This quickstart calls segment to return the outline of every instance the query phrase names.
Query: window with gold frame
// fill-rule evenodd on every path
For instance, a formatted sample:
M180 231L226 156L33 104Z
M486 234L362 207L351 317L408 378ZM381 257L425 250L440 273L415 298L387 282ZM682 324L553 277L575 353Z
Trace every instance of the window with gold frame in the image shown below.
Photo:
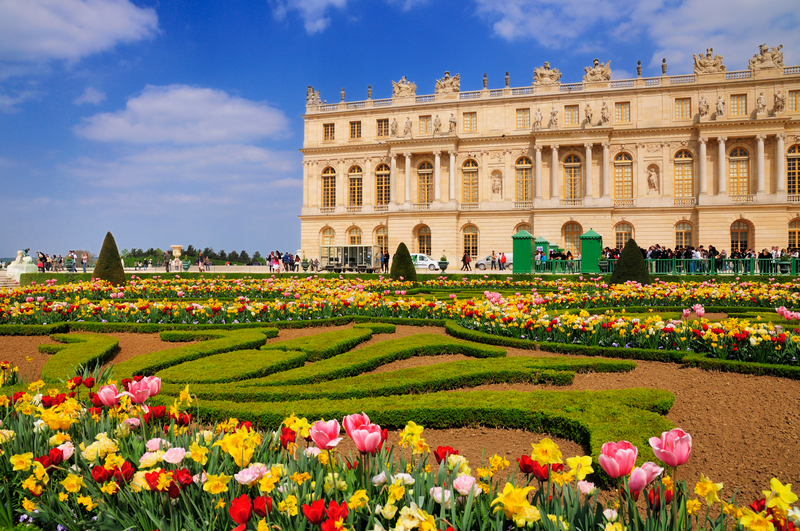
M389 136L389 121L388 117L383 119L379 119L376 121L377 133L377 137L381 138Z
M432 118L429 114L428 116L419 116L419 134L428 134L432 133Z
M349 170L348 202L349 206L362 206L363 198L363 175L361 167L355 166Z
M579 254L581 250L581 242L580 237L583 232L581 225L575 222L569 222L564 227L564 243L565 250L569 251L574 255Z
M354 121L350 123L350 139L361 139L361 121Z
M430 204L433 200L434 191L433 174L433 166L430 162L424 161L418 167L418 203L423 204Z
M335 245L335 232L332 228L328 227L322 230L322 245L323 247L320 259L324 257L329 259L335 256L335 250L330 247Z
M692 246L692 236L693 228L691 224L687 222L681 222L676 224L675 229L675 249L686 248Z
M377 244L380 248L381 254L384 254L388 252L388 227L379 227L376 231L376 236Z
M477 112L464 112L463 115L463 131L468 132L477 131Z
M427 255L431 255L431 241L432 233L430 227L426 226L423 226L418 229L417 239L418 247L418 253Z
M471 225L464 228L463 233L463 238L464 250L473 260L477 259L478 251L478 230L476 226Z
M322 140L329 141L335 140L335 124L331 123L323 124L323 130L324 134Z
M565 116L564 121L565 125L579 125L579 105L568 105L564 107Z
M730 152L729 159L729 180L728 195L735 196L749 195L750 191L749 156L746 150L740 147L736 147Z
M514 234L515 234L521 231L525 231L531 234L533 234L532 228L530 224L524 223L518 225L515 229Z
M789 91L788 98L788 108L789 112L796 112L800 111L800 91L794 90L796 91Z
M515 167L516 173L516 201L521 202L526 202L533 201L532 163L530 158L522 157L517 160Z
M745 116L747 113L747 96L743 94L741 95L730 95L730 116Z
M621 152L615 157L614 164L615 171L614 184L614 197L617 199L627 199L633 197L632 161L632 157L629 153Z
M800 220L795 219L789 223L788 230L788 247L791 249L796 248L800 248Z
M749 242L750 226L744 221L738 220L732 223L730 231L731 235L731 251L746 251L749 247Z
M567 200L575 200L582 199L582 161L577 155L571 154L564 159L564 198Z
M688 119L692 118L691 113L691 98L675 98L675 119Z
M336 199L336 173L333 167L326 167L322 173L322 206L325 208L330 208L335 207Z
M630 110L630 102L616 102L615 105L615 123L627 123L631 121Z
M531 128L530 113L530 109L516 109L516 128L520 129L525 128Z
M465 203L478 203L478 163L474 160L470 159L470 160L465 161L462 167L462 201Z
M355 227L349 230L349 245L362 245L362 231L359 227Z
M625 245L633 236L633 228L631 224L627 223L619 223L615 228L615 240L616 248L621 250Z
M376 168L376 205L382 206L384 205L388 205L390 200L390 169L387 164L383 163Z
M796 195L800 194L800 144L789 147L787 161L787 191L789 195Z
M674 176L675 198L686 198L693 197L694 193L693 180L693 165L692 154L687 150L681 150L675 155L674 162Z

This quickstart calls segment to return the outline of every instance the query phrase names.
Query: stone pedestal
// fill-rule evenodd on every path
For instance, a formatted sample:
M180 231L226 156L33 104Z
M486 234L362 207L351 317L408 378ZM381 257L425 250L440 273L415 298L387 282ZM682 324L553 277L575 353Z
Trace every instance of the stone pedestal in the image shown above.
M6 273L7 277L11 278L17 282L20 282L21 273L34 273L38 272L38 268L33 262L31 256L25 256L18 262L16 261L9 264Z
M172 245L171 247L173 251L173 256L174 258L178 258L181 256L182 252L182 245Z

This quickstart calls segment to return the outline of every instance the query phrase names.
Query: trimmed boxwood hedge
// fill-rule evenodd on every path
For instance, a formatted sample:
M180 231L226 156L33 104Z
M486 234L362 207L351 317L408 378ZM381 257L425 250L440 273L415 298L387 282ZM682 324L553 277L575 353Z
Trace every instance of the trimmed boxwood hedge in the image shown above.
M396 332L396 325L394 324L375 322L362 323L356 322L353 326L354 329L367 329L371 330L373 334L392 334Z
M332 357L348 351L371 338L373 333L371 329L365 328L353 328L349 329L325 332L311 336L300 337L288 340L265 344L260 350L302 351L306 356L306 361L316 361Z
M252 349L248 350L239 350L217 354L172 366L156 373L164 382L185 383L219 383L232 382L265 376L303 366L307 358L307 354L296 350L275 350L267 351Z
M73 376L76 368L80 366L91 366L102 363L109 359L115 354L119 341L116 337L99 334L81 333L83 334L55 334L50 337L63 345L44 344L39 346L39 352L52 354L42 367L41 379L46 382L53 382L64 381Z
M57 333L68 333L70 329L69 323L56 323L58 324L44 325L0 325L0 336L28 336L49 335Z

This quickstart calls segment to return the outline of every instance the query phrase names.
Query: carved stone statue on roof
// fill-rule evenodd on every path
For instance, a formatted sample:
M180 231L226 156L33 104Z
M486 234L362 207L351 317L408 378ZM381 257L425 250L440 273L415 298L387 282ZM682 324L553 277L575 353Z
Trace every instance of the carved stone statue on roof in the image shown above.
M603 99L601 110L601 124L604 125L610 122L610 111L607 102Z
M412 82L409 82L405 76L404 76L397 82L392 81L393 85L393 97L406 97L415 96L416 90L416 84Z
M390 133L392 137L397 137L398 135L398 123L396 118L393 118L391 123L390 126Z
M783 48L783 44L776 47L770 48L765 44L759 45L759 54L755 54L749 61L748 69L753 70L758 70L774 68L784 68L783 52L779 51Z
M716 105L716 113L717 117L724 117L725 115L725 99L720 95L717 100Z
M315 91L312 86L308 86L307 91L307 99L306 106L317 106L321 104L320 94L318 90Z
M693 55L694 61L694 74L708 74L726 71L726 67L723 64L723 55L713 55L713 48L708 48L704 57L702 53L699 55Z
M433 122L433 135L437 135L441 134L441 121L438 115L436 115Z
M591 67L585 67L585 74L583 78L583 82L594 82L611 81L610 59L607 63L600 63L598 59L595 58Z
M407 117L404 128L403 132L403 136L408 138L411 134L412 130L412 125L413 125L411 117Z
M539 107L538 109L538 106L534 114L533 126L533 130L538 132L541 128L541 127L543 116Z
M454 77L450 77L450 72L446 71L444 74L444 78L436 81L435 94L443 94L460 92L460 74L456 74Z
M559 84L562 73L556 68L550 69L550 63L546 61L543 67L538 67L534 69L534 77L533 86L543 86Z
M593 117L593 111L590 103L587 103L585 107L585 117L587 124L587 125L591 126L592 125Z
M756 101L756 110L757 114L766 114L767 101L763 90L759 95Z
M451 115L449 119L449 134L455 134L457 131L457 120L452 112Z
M774 94L774 113L783 113L785 108L786 100L786 95L779 90Z
M699 99L698 110L700 117L704 117L708 115L709 109L709 103L705 96L701 95Z
M557 129L558 127L558 111L554 106L551 108L550 115L550 120L548 126L548 128L553 129Z

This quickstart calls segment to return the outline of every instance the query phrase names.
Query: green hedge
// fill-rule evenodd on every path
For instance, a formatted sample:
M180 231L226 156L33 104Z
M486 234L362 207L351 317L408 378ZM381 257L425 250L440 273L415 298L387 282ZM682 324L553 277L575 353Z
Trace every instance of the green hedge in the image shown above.
M372 330L364 328L354 328L350 329L338 330L283 341L265 344L260 350L302 351L306 356L306 361L316 361L329 358L351 350L372 337Z
M396 325L387 323L376 322L372 322L364 323L356 322L353 326L354 329L367 329L371 330L373 334L392 334L396 332Z
M115 337L98 334L82 333L84 334L56 334L51 336L52 339L65 345L52 345L48 344L39 346L39 351L53 355L45 362L41 372L41 379L46 382L56 382L68 379L73 376L76 368L81 365L86 366L97 364L101 364L113 356L118 346L119 341Z
M774 364L767 364L752 362L745 362L733 360L726 360L711 358L699 354L693 353L683 357L682 360L685 366L696 367L709 371L714 370L724 372L729 372L762 376L768 376L781 377L796 380L800 380L800 367Z
M215 354L238 350L257 349L265 343L267 339L263 329L246 329L234 331L216 331L216 338L175 348L158 351L136 357L115 365L115 374L120 378L138 375L152 375L159 371L175 365ZM175 341L180 333L187 342L199 337L214 337L208 332L162 332L162 339L166 336Z
M69 323L56 323L58 324L42 325L0 325L0 336L30 336L49 335L57 333L67 333L70 329Z
M252 350L238 350L209 356L176 365L160 371L155 374L165 382L182 383L221 383L238 381L261 377L303 366L307 358L307 354L296 350L277 350L267 351L251 349Z

